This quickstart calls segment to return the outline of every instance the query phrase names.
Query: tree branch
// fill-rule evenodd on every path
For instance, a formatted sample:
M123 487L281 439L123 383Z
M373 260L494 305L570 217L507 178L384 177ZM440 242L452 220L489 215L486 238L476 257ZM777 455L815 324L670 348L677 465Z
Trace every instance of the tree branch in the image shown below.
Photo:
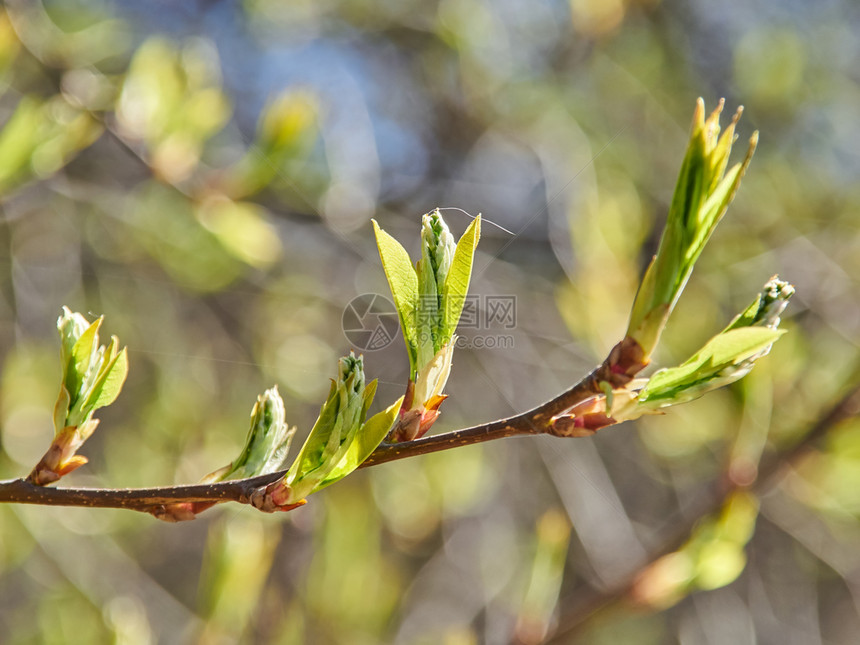
M7 480L0 483L0 502L61 506L74 506L108 508L118 508L150 512L160 506L177 503L197 503L234 501L246 503L252 491L281 477L286 471L248 479L222 482L211 484L197 484L168 487L113 489L91 488L53 488L34 484L24 479Z
M198 504L206 506L230 501L248 504L254 492L284 477L286 470L252 478L207 484L197 484L166 487L126 489L78 488L53 488L36 485L24 479L0 481L0 503L16 503L42 505L129 509L162 516L166 507L178 504ZM368 467L406 458L507 437L521 435L554 434L551 423L554 416L600 393L599 381L611 377L608 359L573 387L534 409L512 417L407 442L380 445L360 467Z
M471 427L400 443L382 443L359 468L373 466L400 459L437 452L461 446L468 445L514 436L548 434L556 434L551 425L552 418L602 392L598 385L609 370L608 360L596 368L573 387L550 400L526 412L510 417Z

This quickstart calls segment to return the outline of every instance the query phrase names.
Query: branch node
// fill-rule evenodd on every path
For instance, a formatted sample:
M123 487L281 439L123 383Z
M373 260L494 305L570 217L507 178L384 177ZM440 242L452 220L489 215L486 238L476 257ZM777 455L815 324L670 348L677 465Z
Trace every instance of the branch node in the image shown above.
M307 503L307 499L302 499L294 503L288 503L287 501L290 491L288 485L287 487L282 478L263 487L256 488L249 496L242 495L240 501L247 503L261 511L266 513L285 512L292 510Z

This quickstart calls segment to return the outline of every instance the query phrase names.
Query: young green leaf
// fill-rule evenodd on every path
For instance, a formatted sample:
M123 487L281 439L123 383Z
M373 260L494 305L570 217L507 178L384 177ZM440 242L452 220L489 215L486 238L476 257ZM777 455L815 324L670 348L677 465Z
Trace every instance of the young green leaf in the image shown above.
M639 402L651 402L666 399L676 400L683 390L694 388L698 385L724 375L723 373L766 351L786 331L764 327L745 327L730 330L714 337L697 353L680 366L661 370L653 375L639 396Z
M112 340L112 347L114 355L113 359L104 367L86 400L84 407L92 411L113 403L119 395L128 373L128 367L127 348L123 348L122 352L116 353L118 339L114 336Z
M403 400L402 396L389 407L370 418L359 430L340 461L332 469L321 483L315 488L314 492L332 484L347 476L361 465L380 444L385 438L394 423Z
M660 370L648 379L636 379L623 388L612 392L612 402L608 395L606 409L613 422L635 419L645 414L657 413L660 409L691 401L710 391L737 381L751 371L756 361L768 353L772 345L785 332L778 329L781 314L794 293L794 287L774 276L765 286L755 301L737 316L722 332L711 339L696 354L679 366Z
M281 469L287 456L292 439L296 431L296 427L289 427L285 421L285 410L283 401L276 386L259 396L252 410L249 430L245 445L239 456L227 466L207 475L202 481L207 483L232 479L242 479L275 472Z
M675 404L696 398L708 391L735 381L749 372L758 358L767 354L772 344L784 332L778 329L781 314L795 291L792 285L774 276L766 283L755 301L731 321L723 331L712 339L695 355L678 367L661 370L654 374L640 393L638 401L646 406L661 402Z
M75 454L97 427L99 421L93 418L94 411L113 402L119 393L128 371L127 349L119 350L119 340L114 336L108 348L99 344L98 330L103 321L101 317L91 324L82 316L65 307L57 322L61 341L62 381L53 413L55 433L51 446L30 474L27 480L36 485L48 484L86 463L86 458Z
M480 213L472 222L458 242L454 254L441 294L443 306L443 327L442 332L443 344L449 343L456 330L465 302L469 287L475 250L480 239L481 219Z
M470 281L476 247L480 237L481 216L475 218L456 244L438 208L422 216L421 239L421 258L413 270L406 251L374 222L376 236L385 271L394 296L409 353L410 373L400 419L390 435L395 442L409 440L424 435L439 415L439 406L446 397L442 392L450 370L455 332L464 307Z
M66 385L71 397L71 405L74 407L85 393L87 381L91 379L91 364L97 361L98 347L98 330L104 318L100 317L90 325L77 340L72 348L71 359L67 367L66 378Z
M417 349L418 345L416 312L418 304L419 292L418 278L407 252L399 242L379 227L378 223L373 219L373 224L378 248L383 266L394 300L409 355L411 370L416 371Z
M305 442L290 468L289 478L293 484L321 465L323 452L333 433L337 433L338 439L340 432L337 424L338 400L337 384L333 381L326 401L321 408L320 413Z
M62 313L57 322L57 326L61 337L61 357L64 373L69 363L72 359L74 347L78 340L91 325L81 314L72 311L67 307L63 305Z
M362 397L363 401L362 403L361 416L362 419L366 418L367 413L372 403L378 388L378 379L375 379L366 384Z
M321 410L320 414L299 454L290 469L285 482L300 498L311 493L314 487L339 460L337 456L342 446L352 440L362 422L362 410L366 409L364 393L365 383L362 358L351 355L339 359L339 372L337 380L333 381L328 397Z
M740 109L721 137L719 120L723 101L706 120L703 100L698 100L694 116L693 127L684 161L681 168L658 252L648 268L637 293L631 313L626 337L636 342L641 349L641 359L636 368L641 369L647 364L665 325L707 242L732 200L757 144L757 133L753 134L747 154L742 162L725 171L737 122L741 113Z
M307 440L285 476L281 479L268 485L254 494L251 503L258 508L269 511L289 510L304 503L305 497L343 478L356 469L383 440L392 426L402 402L402 398L366 422L365 418L377 388L376 380L365 385L362 358L351 355L340 359L338 378L333 382L329 395Z

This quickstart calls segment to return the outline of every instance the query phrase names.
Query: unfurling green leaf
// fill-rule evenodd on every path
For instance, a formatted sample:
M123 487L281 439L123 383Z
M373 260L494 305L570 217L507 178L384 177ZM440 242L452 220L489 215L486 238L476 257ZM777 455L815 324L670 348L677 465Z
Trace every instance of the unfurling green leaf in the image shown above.
M351 354L338 361L339 372L337 380L333 381L327 399L322 408L319 416L288 474L288 484L295 488L301 482L307 485L311 480L315 480L307 494L323 479L328 469L332 468L339 460L333 459L344 443L351 442L352 438L363 420L360 415L365 407L364 391L365 383L362 357Z
M95 410L110 404L117 398L128 372L127 352L125 348L120 351L118 338L113 337L109 346L100 345L98 332L103 321L101 317L91 324L80 313L73 313L65 306L57 323L61 341L62 380L58 397L53 414L55 436L51 446L29 477L31 482L42 485L55 481L65 474L86 463L86 457L76 456L76 452L97 427L98 421L92 418Z
M678 405L698 398L710 391L737 381L750 372L756 361L768 353L773 343L786 333L778 328L781 314L794 292L793 286L774 276L764 287L758 298L740 314L719 334L709 340L699 351L679 366L659 370L648 379L633 381L625 389L614 392L614 402L607 406L609 416L616 422L635 419L645 414L658 412L662 408Z
M317 490L333 469L341 462L362 426L369 403L365 394L365 381L362 358L351 354L340 359L338 377L332 384L329 395L313 428L285 478L285 483L290 492L288 503L295 503ZM375 391L376 383L369 386Z
M112 340L111 349L109 353L110 361L100 373L96 382L87 399L86 406L93 411L99 408L107 406L115 401L120 392L128 373L127 349L118 352L118 339L114 336Z
M80 313L74 313L64 306L63 313L58 320L58 328L61 338L61 359L63 367L63 382L54 415L55 431L59 434L66 426L78 426L89 420L95 410L110 404L117 398L127 375L128 363L126 349L119 350L119 340L115 336L108 347L99 344L99 330L103 320L103 316L90 324Z
M81 314L71 312L68 308L64 306L60 317L57 323L58 328L61 338L61 359L64 370L72 359L74 348L78 340L91 325Z
M288 510L304 503L305 497L343 478L359 467L382 441L390 430L402 402L402 398L365 422L366 415L376 391L377 381L365 383L362 358L351 354L338 360L338 379L333 380L328 396L308 437L284 478L267 486L252 498L252 504L264 510Z
M71 406L77 405L85 394L90 389L88 381L92 382L93 372L90 368L92 363L94 368L99 361L98 331L103 319L100 317L87 328L77 340L72 348L71 357L66 369L66 385L72 397Z
M445 279L442 290L443 314L443 338L447 339L445 344L450 343L462 313L469 287L475 250L480 239L481 223L480 213L470 225L457 243L450 269Z
M414 268L403 246L373 222L380 255L398 313L410 360L410 378L414 383L420 370L424 368L445 345L450 345L463 309L470 281L474 254L480 235L481 217L476 217L456 244L438 209L422 216L421 243L421 258Z
M377 241L384 269L393 293L409 355L410 374L400 419L391 436L393 441L407 441L424 435L439 415L439 407L446 396L442 393L450 371L456 328L463 310L470 282L475 250L480 236L481 216L476 217L456 244L439 210L435 210L422 216L421 243L421 258L413 268L405 249L374 222Z
M373 452L385 438L393 424L403 400L402 396L387 408L370 418L356 435L340 462L331 470L316 490L319 490L342 479L358 468Z
M704 103L700 98L697 103L689 145L678 179L658 252L645 273L634 302L626 336L636 341L642 349L642 367L647 364L665 325L704 247L732 200L756 147L758 136L753 134L746 157L726 172L727 162L735 136L735 127L742 112L740 108L725 131L720 135L719 117L723 107L722 100L709 118L705 118Z
M639 403L647 405L673 405L697 398L707 392L740 379L750 371L756 361L768 353L772 344L785 332L778 329L781 314L794 292L793 286L775 276L765 284L757 299L741 313L719 334L710 340L702 349L680 366L661 370L652 376L638 397Z
M285 421L285 410L283 401L276 386L258 397L251 414L250 427L244 448L237 459L227 466L206 476L203 482L213 482L231 479L242 479L275 472L281 469L287 456L292 439L296 431L296 427L289 427Z
M419 292L418 278L407 252L399 242L379 227L378 223L373 219L373 224L378 248L384 271L388 281L397 311L409 355L411 369L414 371L417 358L418 335L416 315L417 311Z
M730 378L731 382L745 375L752 367L751 359L763 355L770 347L786 331L759 327L746 327L726 331L714 337L692 357L680 366L661 370L651 377L639 397L640 402L670 401L675 404L701 395L700 388L705 385L725 385L724 380Z

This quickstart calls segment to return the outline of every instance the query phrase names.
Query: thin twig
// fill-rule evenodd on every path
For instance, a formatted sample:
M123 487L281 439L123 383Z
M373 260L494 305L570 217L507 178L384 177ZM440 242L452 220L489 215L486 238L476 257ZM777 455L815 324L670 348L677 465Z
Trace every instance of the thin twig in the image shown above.
M148 512L153 508L161 505L185 502L189 503L234 501L245 502L254 490L283 476L285 471L249 479L229 481L212 484L198 484L167 487L114 489L94 488L53 488L34 484L24 479L17 479L0 482L0 502L63 506L75 506L140 510Z
M461 446L474 444L512 436L552 434L550 424L553 417L588 399L601 392L597 384L600 379L600 373L605 367L605 363L590 373L572 388L531 410L508 418L407 442L388 444L382 444L361 464L360 468L373 466L403 458L427 454Z
M207 484L196 484L165 487L125 489L83 488L53 488L35 485L23 479L0 481L0 503L21 503L26 504L130 509L150 513L172 504L218 503L229 502L248 503L253 492L283 477L287 470L251 478ZM599 374L606 369L605 364L597 368L572 388L536 408L516 416L409 442L380 445L360 467L368 467L406 458L511 436L550 433L552 417L593 396L600 391L597 385Z

